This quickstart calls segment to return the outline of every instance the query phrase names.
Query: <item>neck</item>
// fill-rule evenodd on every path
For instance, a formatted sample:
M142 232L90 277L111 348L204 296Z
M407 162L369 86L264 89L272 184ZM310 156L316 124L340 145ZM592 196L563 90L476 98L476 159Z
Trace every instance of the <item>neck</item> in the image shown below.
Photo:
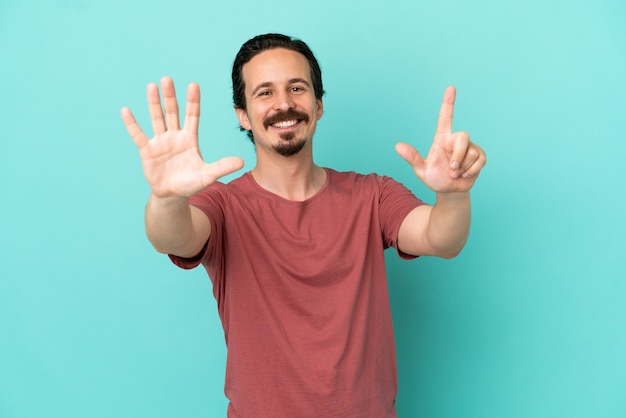
M256 182L262 187L270 192L289 200L296 201L304 201L316 194L322 187L326 180L326 171L322 168L316 165L311 158L299 158L302 156L297 155L290 157L281 157L278 160L262 161L257 157L257 165L251 172Z

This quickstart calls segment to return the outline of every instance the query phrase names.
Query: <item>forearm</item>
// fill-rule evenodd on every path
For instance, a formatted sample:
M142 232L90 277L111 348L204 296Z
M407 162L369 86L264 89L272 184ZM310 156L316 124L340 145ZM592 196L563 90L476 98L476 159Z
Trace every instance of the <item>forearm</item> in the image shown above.
M466 242L469 234L471 215L471 208L469 192L461 192L459 193L437 193L436 198L436 203L431 210L425 233L427 241L435 254L441 257L448 258L452 258L459 254Z
M145 218L146 233L150 241L157 251L182 256L193 256L193 253L198 251L195 236L195 232L192 214L188 199L184 197L170 197L164 198L158 197L152 194L149 199L146 207Z

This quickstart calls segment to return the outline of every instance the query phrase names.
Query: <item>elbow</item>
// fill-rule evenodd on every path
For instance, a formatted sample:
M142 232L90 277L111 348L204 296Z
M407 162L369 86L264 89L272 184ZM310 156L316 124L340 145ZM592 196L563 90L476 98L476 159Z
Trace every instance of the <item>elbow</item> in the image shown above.
M461 249L458 249L458 250L443 252L437 255L439 257L445 259L451 259L455 258L461 253Z
M168 254L170 253L162 243L157 239L147 234L148 241L149 241L153 248L155 250L159 253L164 254Z
M465 245L465 241L459 245L450 246L442 247L438 248L433 251L433 255L440 258L447 259L452 259L457 257L462 251Z

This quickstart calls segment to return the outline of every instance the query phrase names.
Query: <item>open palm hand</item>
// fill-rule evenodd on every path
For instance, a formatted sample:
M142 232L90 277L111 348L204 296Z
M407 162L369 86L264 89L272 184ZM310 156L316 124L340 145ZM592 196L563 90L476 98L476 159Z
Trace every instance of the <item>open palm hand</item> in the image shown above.
M188 197L199 192L220 178L243 167L243 161L237 157L227 157L213 163L205 163L200 153L198 142L198 129L200 109L200 93L198 85L194 83L190 84L187 93L187 101L183 129L180 128L178 106L173 82L168 76L161 79L165 116L162 109L158 87L153 82L147 86L148 103L154 134L152 140L147 137L128 108L123 108L121 112L122 119L131 137L139 149L145 176L154 194L159 197Z

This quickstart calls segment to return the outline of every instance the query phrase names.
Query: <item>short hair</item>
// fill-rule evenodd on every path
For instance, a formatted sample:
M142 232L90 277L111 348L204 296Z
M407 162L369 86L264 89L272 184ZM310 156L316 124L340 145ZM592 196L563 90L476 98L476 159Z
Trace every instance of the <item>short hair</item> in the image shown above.
M315 97L319 100L324 94L321 71L319 64L313 53L306 43L296 38L291 37L281 34L271 33L269 34L259 35L249 40L242 45L234 61L232 69L233 99L234 107L246 110L245 85L242 69L244 65L257 55L266 50L278 48L282 48L301 53L307 60L309 64ZM248 136L253 143L254 141L252 131L247 131ZM240 126L242 132L247 130Z

